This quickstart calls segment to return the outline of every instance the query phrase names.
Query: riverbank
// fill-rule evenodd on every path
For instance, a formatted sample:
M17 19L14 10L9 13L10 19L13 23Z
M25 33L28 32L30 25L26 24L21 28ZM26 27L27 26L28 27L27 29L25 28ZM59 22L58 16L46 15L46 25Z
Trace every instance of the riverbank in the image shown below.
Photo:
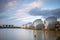
M38 30L47 31L51 30L49 31L60 31L60 29L55 29L57 28L53 29L49 29L39 28L34 29L36 28L28 28L16 27L0 27L0 29L23 29L34 30Z

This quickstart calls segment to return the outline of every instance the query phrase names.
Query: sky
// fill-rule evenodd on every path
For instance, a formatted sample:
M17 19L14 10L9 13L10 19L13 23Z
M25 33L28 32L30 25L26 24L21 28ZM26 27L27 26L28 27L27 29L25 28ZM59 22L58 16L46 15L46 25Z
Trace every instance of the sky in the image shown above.
M0 25L7 24L12 24L18 26L20 26L27 23L32 22L37 19L42 19L44 22L45 18L46 18L50 16L54 16L58 18L59 20L60 18L60 0L0 0Z

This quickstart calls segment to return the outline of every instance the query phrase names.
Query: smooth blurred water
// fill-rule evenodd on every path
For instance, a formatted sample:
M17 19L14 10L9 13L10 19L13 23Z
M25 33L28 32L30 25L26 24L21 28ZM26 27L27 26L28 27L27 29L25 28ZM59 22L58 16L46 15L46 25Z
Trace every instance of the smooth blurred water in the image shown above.
M35 30L22 29L0 29L0 40L56 40L58 36L58 32L56 31L47 31Z

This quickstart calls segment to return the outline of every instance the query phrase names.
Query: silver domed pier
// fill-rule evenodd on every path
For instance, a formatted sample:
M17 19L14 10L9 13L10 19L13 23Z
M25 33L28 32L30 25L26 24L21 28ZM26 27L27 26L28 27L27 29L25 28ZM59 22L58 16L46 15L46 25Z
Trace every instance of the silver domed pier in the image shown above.
M44 25L42 20L40 19L38 19L34 21L33 24L35 29L40 29L44 28Z
M55 25L57 22L57 18L53 16L46 18L45 22L44 20L45 28L46 29L55 29Z

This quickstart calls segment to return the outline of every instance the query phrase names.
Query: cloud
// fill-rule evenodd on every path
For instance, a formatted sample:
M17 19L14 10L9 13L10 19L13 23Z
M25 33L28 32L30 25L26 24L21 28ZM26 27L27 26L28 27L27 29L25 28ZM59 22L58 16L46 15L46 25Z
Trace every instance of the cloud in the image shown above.
M40 0L36 1L38 0L36 0L31 3L25 4L27 3L23 4L22 5L23 8L16 10L16 12L17 20L21 20L27 22L29 22L31 19L32 17L34 20L34 16L33 18L29 13L29 11L35 8L40 8L43 4L44 3ZM30 18L30 19L29 20L29 18Z
M11 8L17 4L17 0L0 0L0 12L7 10L7 9Z
M27 0L0 0L0 12L7 10L7 9L12 8L16 6L18 6L23 8L27 10L31 10L33 8L38 7L38 8L42 6L43 5L43 1L41 0L32 0L34 1L31 0L30 3L27 3L27 1L30 2ZM20 5L21 6L19 6L19 5Z
M21 18L29 17L30 15L27 13L28 11L21 9L23 10L19 9L21 10L16 10L16 15Z
M30 15L37 16L43 15L44 16L50 15L50 11L49 13L50 10L42 10L38 8L37 8L30 10L30 13L29 11Z
M42 7L43 3L43 1L39 0L41 1L35 1L37 0L34 1L31 3L21 5L25 8L23 9L26 9L28 11L29 10L30 12L31 9L38 8Z
M10 8L16 5L16 1L10 1L12 2L8 2L5 6L6 10L8 8Z
M31 3L24 3L21 5L19 5L23 7L22 8L17 10L16 11L20 13L27 13L32 9L36 8L40 8L43 4L43 2L38 0L39 1L36 0Z
M44 20L42 16L33 16L28 13L29 12L23 9L19 9L21 10L16 10L16 15L17 19L15 20L20 20L24 22L32 22L36 19L41 18L43 20Z
M53 13L51 14L57 17L60 18L60 8L50 11Z
M20 20L25 22L29 22L28 18L30 18L32 16L27 13L28 11L22 9L20 10L16 10L16 14L17 20Z
M42 19L44 22L44 20L43 16L28 16L30 17L22 18L17 18L17 20L21 20L21 21L26 22L29 23L27 22L32 22L37 19Z
M45 16L43 17L53 16L60 17L60 8L56 9L48 10L43 10L36 8L34 10L33 8L30 12L29 11L30 15L35 16Z

